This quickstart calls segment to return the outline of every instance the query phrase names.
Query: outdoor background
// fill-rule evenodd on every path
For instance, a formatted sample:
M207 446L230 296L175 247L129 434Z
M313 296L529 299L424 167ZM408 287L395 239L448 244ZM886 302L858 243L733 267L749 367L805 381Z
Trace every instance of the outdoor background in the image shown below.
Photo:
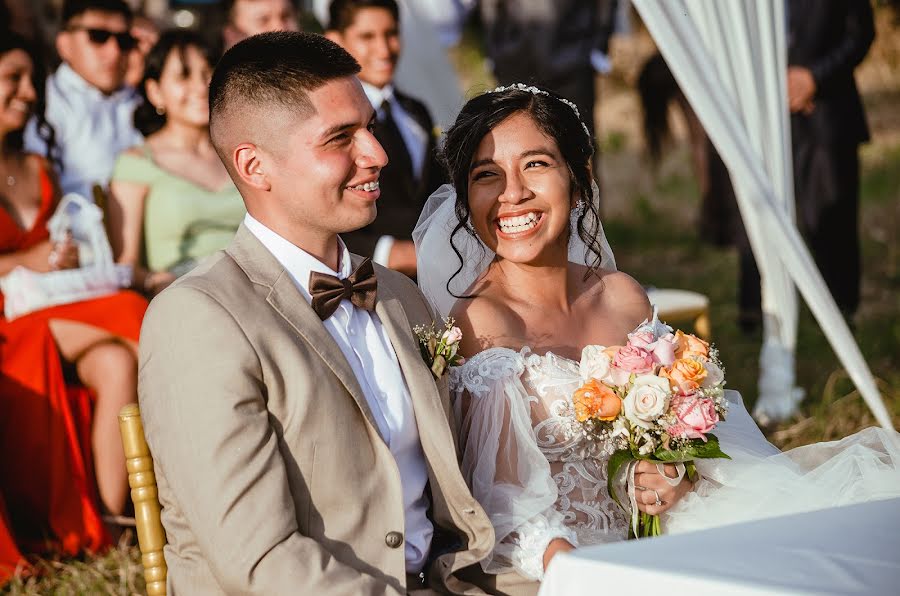
M691 170L684 126L676 112L671 113L676 138L665 147L663 160L655 170L647 158L640 131L642 116L635 87L638 70L655 49L649 36L636 20L632 36L614 38L611 50L613 73L597 80L600 91L597 106L602 163L604 225L620 268L648 286L693 289L710 297L713 340L726 367L728 387L741 391L749 410L755 401L761 334L744 336L737 327L736 251L716 248L703 242L698 228L699 190ZM900 239L900 15L881 5L876 10L877 38L864 63L856 72L872 132L872 141L862 148L861 224L864 260L862 298L854 333L894 418L895 426L900 427ZM873 418L847 378L817 323L804 305L801 312L797 356L797 383L807 391L798 417L766 431L771 441L782 448L841 438L873 423ZM39 561L36 566L45 571L44 577L11 581L4 594L144 594L140 560L132 532L125 532L119 548L102 557L79 561ZM452 56L469 97L491 87L493 82L484 63L477 27L472 26Z

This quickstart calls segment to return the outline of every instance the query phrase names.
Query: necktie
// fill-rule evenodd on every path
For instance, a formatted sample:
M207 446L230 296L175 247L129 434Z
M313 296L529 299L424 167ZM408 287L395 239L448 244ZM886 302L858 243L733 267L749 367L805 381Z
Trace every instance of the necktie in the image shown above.
M312 299L311 306L322 321L326 320L334 313L343 299L349 299L354 306L370 311L374 309L376 302L377 281L371 260L366 258L348 278L343 279L327 274L311 271L309 288Z
M403 172L410 178L414 178L411 156L393 115L392 100L385 100L381 106L382 117L376 130L376 136L382 144L390 160L386 167L396 172Z

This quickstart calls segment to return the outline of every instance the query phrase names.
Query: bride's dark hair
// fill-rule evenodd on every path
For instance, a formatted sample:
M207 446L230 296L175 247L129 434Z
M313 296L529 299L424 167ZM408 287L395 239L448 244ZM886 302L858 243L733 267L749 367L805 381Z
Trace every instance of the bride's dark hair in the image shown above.
M462 231L475 237L475 232L469 223L468 181L473 158L481 141L490 131L515 114L526 113L542 132L555 141L568 168L573 189L582 200L585 208L578 216L576 226L578 235L586 246L585 262L590 265L587 275L596 274L601 265L601 244L597 236L599 217L598 207L592 197L592 178L590 166L594 147L576 111L554 92L538 87L540 93L514 88L485 93L468 101L446 134L442 156L456 190L455 210L457 223L450 237L450 243L460 263L456 271L447 282L447 289L451 295L461 298L450 289L450 283L461 272L464 265L462 256L453 239Z

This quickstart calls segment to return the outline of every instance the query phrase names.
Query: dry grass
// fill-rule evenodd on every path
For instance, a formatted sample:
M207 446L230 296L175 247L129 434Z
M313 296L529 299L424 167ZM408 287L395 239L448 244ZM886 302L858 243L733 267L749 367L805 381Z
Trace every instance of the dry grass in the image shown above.
M127 530L123 535L118 546L101 556L89 557L83 560L38 559L33 562L32 572L27 575L21 574L4 587L4 593L19 596L60 596L93 595L126 596L145 594L145 587L139 552L134 543L134 534Z

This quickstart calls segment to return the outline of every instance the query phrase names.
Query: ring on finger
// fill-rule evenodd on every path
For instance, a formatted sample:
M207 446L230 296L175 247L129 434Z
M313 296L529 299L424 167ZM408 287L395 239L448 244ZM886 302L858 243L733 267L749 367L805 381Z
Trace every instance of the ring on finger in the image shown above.
M663 503L657 490L653 489L651 489L655 496L655 501L653 505L658 507L662 505Z

